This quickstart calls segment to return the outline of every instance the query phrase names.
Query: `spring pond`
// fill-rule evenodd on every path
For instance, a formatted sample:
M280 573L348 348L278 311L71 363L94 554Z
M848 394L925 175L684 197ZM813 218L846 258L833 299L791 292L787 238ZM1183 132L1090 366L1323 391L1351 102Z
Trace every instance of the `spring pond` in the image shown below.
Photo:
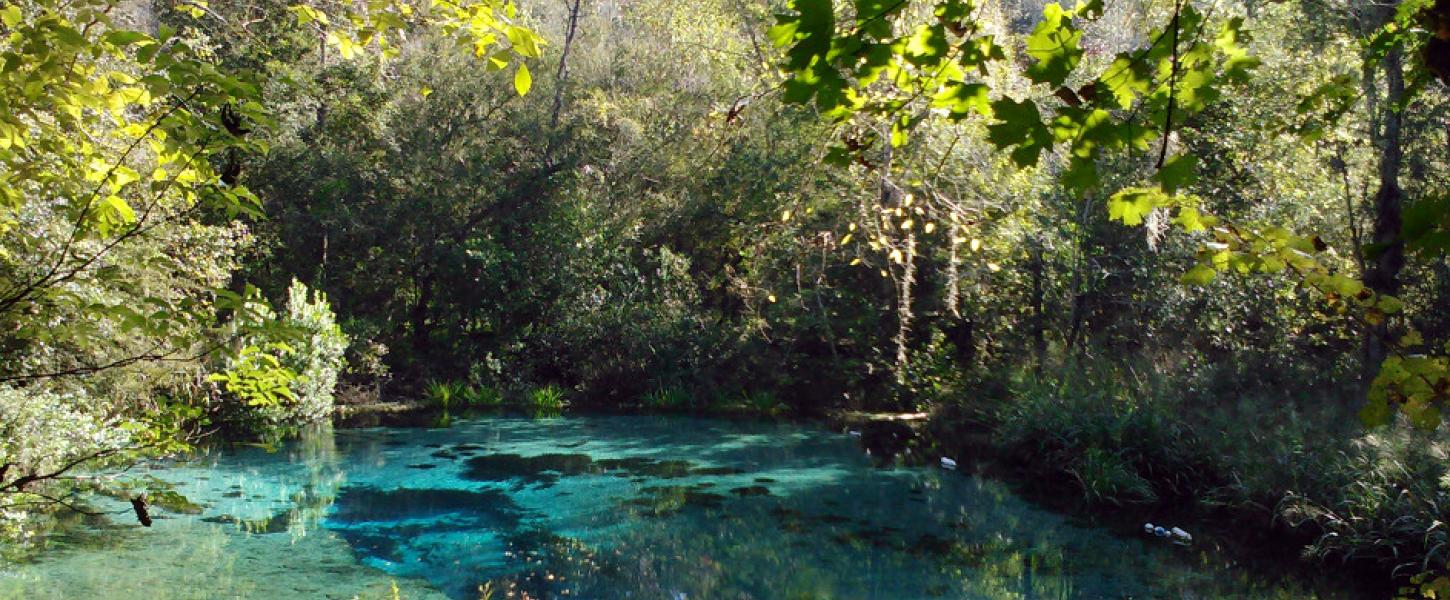
M1263 581L1193 548L1177 548L1126 532L1094 528L1023 501L1000 482L934 468L875 468L850 436L807 425L665 417L610 416L539 419L494 417L456 420L448 428L379 428L319 431L278 448L241 447L207 452L184 462L144 465L132 473L169 492L153 505L154 527L139 527L124 500L92 499L109 516L55 531L44 552L20 563L0 566L0 598L468 598L757 598L1294 598L1312 595L1287 583Z

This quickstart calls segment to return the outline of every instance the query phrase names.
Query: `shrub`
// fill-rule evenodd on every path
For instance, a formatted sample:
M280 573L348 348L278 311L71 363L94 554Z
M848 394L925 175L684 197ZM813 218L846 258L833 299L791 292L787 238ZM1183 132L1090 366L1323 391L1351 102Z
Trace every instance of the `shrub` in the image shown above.
M331 415L338 374L342 368L349 338L338 327L325 294L309 291L305 285L294 279L289 289L285 314L279 317L259 298L249 298L247 315L232 324L238 351L227 357L222 369L209 379L222 383L227 394L218 408L228 426L247 433L262 433L281 428L323 420Z
M15 492L33 491L38 485L21 485L23 480L55 473L76 462L91 457L99 458L120 452L133 444L132 431L139 431L135 424L109 417L93 409L99 402L81 391L55 389L41 385L18 388L0 384L0 508L33 500ZM0 509L0 520L10 512Z
M749 411L762 414L773 415L780 413L788 408L773 393L766 391L746 391L741 394L741 403Z
M294 279L288 290L285 325L298 330L299 341L292 344L295 350L284 358L284 362L299 374L292 388L297 398L287 421L313 422L327 418L332 412L334 398L333 394L349 341L337 324L326 295L319 291L310 291L306 285Z

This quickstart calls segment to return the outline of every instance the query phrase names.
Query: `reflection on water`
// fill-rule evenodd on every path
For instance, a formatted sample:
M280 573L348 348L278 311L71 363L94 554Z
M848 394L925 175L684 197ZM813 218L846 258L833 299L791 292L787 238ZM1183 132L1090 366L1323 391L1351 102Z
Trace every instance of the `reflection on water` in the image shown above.
M582 417L535 420L503 418L455 421L448 429L365 429L318 433L274 451L254 448L209 453L184 464L151 467L146 488L172 491L150 530L126 522L123 502L98 498L95 505L118 514L114 522L79 525L56 533L50 550L29 563L0 567L0 598L316 598L389 597L428 598L526 597L589 598L1122 598L1303 597L1306 592L1252 581L1244 573L1214 566L1212 557L1070 524L1064 518L1025 503L996 482L933 469L874 469L846 437L795 425L652 417Z

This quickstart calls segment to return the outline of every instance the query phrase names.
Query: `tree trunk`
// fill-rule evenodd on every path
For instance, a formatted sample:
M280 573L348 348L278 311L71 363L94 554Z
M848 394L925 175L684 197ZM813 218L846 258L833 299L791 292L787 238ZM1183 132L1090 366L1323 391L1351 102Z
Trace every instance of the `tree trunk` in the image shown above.
M430 336L427 320L433 289L432 276L425 275L415 278L415 283L419 289L418 298L411 312L412 343L416 360L420 360L427 351L429 346Z
M577 27L582 0L573 0L569 5L569 16L556 75L555 86L550 120L549 139L544 152L544 159L546 166L553 166L553 154L558 142L558 125L563 104L563 96L569 73L568 66L568 60L577 32Z
M1034 314L1032 335L1034 346L1035 369L1040 373L1044 364L1047 351L1047 346L1045 334L1047 326L1046 304L1044 287L1045 265L1043 254L1043 247L1039 241L1033 240L1030 251L1031 257L1030 265L1032 281L1032 305Z
M1365 285L1377 294L1393 295L1398 293L1400 285L1398 276L1405 263L1403 243L1401 236L1401 215L1404 193L1399 184L1399 175L1403 162L1403 152L1401 135L1403 116L1398 105L1404 96L1405 90L1400 53L1396 50L1390 52L1383 62L1385 85L1385 95L1381 100L1376 126L1380 155L1378 174L1379 184L1372 201L1374 219L1365 275ZM1373 379L1387 354L1389 337L1389 329L1387 320L1369 328L1364 343L1364 374L1366 383Z

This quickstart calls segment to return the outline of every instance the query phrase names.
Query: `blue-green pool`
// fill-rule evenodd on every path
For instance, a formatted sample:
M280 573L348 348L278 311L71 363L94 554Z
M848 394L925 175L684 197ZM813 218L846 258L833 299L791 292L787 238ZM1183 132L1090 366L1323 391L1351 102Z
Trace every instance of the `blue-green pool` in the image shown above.
M153 528L137 526L121 501L96 500L113 518L58 535L52 547L29 562L0 566L0 598L659 598L663 599L924 598L1181 598L1305 597L1308 591L1257 580L1193 548L1175 548L1134 534L1085 527L1022 500L998 482L933 468L874 468L851 437L804 425L683 418L612 417L491 418L455 421L450 428L377 428L318 432L277 449L247 448L213 451L183 463L146 465L131 474L170 488L193 505L174 501L156 508Z

